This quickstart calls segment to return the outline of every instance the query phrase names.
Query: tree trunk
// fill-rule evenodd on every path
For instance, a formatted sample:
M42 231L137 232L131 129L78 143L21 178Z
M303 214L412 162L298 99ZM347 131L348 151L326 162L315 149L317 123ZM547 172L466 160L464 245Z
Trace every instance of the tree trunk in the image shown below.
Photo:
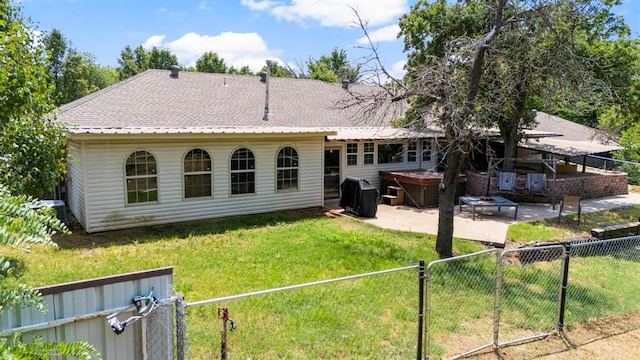
M507 136L503 137L504 145L504 155L505 159L503 163L503 171L510 172L514 170L515 163L515 159L517 155L517 148L518 138L514 136Z
M459 175L467 155L459 151L453 151L446 154L446 167L443 178L439 187L439 196L438 200L439 216L438 231L436 243L436 251L442 259L453 256L453 250L452 239L453 239L455 199L458 180Z

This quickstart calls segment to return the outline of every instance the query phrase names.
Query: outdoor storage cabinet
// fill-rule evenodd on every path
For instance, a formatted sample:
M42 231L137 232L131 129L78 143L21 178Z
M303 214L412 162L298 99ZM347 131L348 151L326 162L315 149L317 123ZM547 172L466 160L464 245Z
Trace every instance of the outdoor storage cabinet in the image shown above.
M346 210L362 217L375 217L377 210L377 203L379 196L379 191L366 180L351 177L347 177L341 184L341 191L340 206Z

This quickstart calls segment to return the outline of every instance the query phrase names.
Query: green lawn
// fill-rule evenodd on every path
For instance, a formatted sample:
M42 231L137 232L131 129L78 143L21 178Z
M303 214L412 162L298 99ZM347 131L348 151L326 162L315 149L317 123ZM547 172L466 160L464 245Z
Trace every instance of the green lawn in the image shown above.
M581 223L577 225L577 214L571 214L563 218L562 223L558 225L556 217L533 222L521 222L511 225L508 230L507 235L508 240L520 243L526 243L536 241L551 241L564 238L579 239L586 239L590 238L590 229L608 225L621 224L637 221L640 215L640 205L625 207L593 213L584 213L581 217Z
M25 264L24 280L31 285L39 286L174 265L174 286L189 302L417 264L421 258L428 262L438 259L434 251L435 236L379 229L350 218L327 217L318 212L284 212L193 223L161 226L91 235L57 238L61 249L36 248L29 254L2 247L3 253L18 257ZM189 340L188 359L219 357L221 323L217 316L217 306L226 306L239 327L229 335L229 358L361 359L366 358L402 359L415 358L417 330L417 272L412 270L210 305L188 308L187 336ZM454 333L466 336L478 332L477 322L488 323L483 336L490 338L494 293L492 282L494 278L495 258L481 257L434 269L432 282L431 354L437 356L446 352L439 341ZM560 267L557 262L535 263L521 272L516 265L507 272L511 292L504 296L513 300L504 305L506 315L511 313L517 326L527 329L544 329L548 324L537 325L532 309L545 309L545 317L555 300L530 294L558 285L554 273ZM637 299L640 277L626 277L639 269L635 261L617 262L616 275L624 276L627 287L619 289L594 276L589 259L582 259L574 263L576 287L592 290L575 310L567 309L571 321L584 321L621 298ZM471 241L455 239L453 248L458 255L483 250L484 246ZM547 231L561 231L550 223L537 225ZM620 306L625 312L634 306ZM602 258L602 267L611 259Z
M13 249L1 249L20 258L27 268L23 279L31 285L38 286L174 265L174 286L189 302L417 264L421 258L428 262L438 258L434 251L435 236L383 230L349 218L333 218L324 216L304 217L304 212L285 212L192 223L163 226L57 239L61 249L35 248L27 255ZM217 306L226 306L239 327L229 337L230 358L247 358L257 355L261 358L415 358L417 330L417 271L413 270L212 305L188 308L189 358L206 358L219 354L219 337L221 324L217 317ZM482 249L481 244L457 239L453 244L457 253L469 253Z

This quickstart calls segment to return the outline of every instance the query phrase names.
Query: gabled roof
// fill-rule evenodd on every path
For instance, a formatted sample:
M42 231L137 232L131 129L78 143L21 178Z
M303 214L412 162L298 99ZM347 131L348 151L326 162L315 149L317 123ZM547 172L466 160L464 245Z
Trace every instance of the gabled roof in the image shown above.
M576 123L572 121L537 110L535 118L537 123L533 130L561 134L563 140L598 143L603 145L607 144L616 145L601 132L596 129Z
M178 78L170 77L170 71L148 70L140 74L61 107L56 119L67 124L71 133L80 134L185 133L261 132L277 132L288 127L287 133L297 128L301 132L324 131L337 127L387 126L395 114L384 113L364 119L359 108L340 109L339 103L348 96L341 84L328 83L316 80L270 77L269 82L269 121L263 120L266 94L266 86L259 76L180 72ZM373 87L351 84L350 89L354 91L376 91Z

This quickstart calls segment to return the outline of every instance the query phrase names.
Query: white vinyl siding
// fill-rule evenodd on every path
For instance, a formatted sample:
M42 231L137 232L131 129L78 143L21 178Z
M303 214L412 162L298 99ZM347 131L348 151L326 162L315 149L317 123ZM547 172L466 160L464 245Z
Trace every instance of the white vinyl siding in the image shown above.
M287 138L284 142L297 149L300 161L297 192L276 192L276 177L274 173L277 152L281 149L283 141L233 139L226 141L185 141L181 143L169 142L139 142L134 145L120 141L98 142L87 142L83 158L86 174L87 218L84 224L86 232L92 232L139 226L196 220L318 206L322 206L323 194L322 182L323 166L323 139L319 137L307 137L297 140ZM142 148L155 156L158 167L158 202L141 204L137 206L126 206L123 161L133 151ZM213 170L213 197L185 200L183 196L183 156L187 151L196 147L207 151L212 156ZM229 161L233 152L240 146L250 148L256 157L256 192L250 196L231 196L229 168Z
M67 180L66 184L67 190L67 205L78 221L84 226L86 225L85 206L85 197L84 193L85 181L83 169L82 152L82 143L68 141L67 147L70 160L68 161L67 168Z

